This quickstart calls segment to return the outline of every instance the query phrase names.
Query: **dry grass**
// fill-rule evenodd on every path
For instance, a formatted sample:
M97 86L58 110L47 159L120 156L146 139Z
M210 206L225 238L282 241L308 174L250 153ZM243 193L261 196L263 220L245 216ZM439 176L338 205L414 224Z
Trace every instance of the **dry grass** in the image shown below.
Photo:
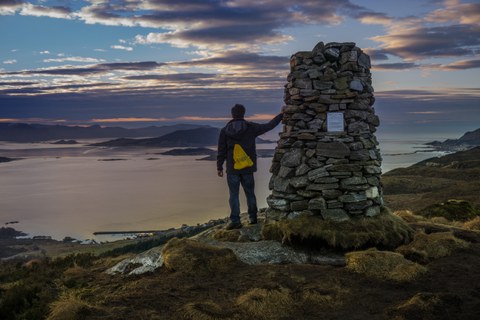
M436 224L447 225L454 226L463 225L461 222L459 225L459 223L455 221L451 221L443 217L433 217L427 220L430 222Z
M410 241L413 236L413 230L400 218L391 214L382 214L373 218L363 217L340 222L336 221L326 220L316 216L302 216L296 219L288 220L283 220L264 225L262 232L265 239L271 239L280 241L289 244L308 244L318 247L322 247L326 246L341 249L355 249L375 246L379 246L393 248Z
M457 296L446 294L436 294L423 292L416 294L408 300L393 308L389 312L390 316L393 316L392 319L399 320L413 320L411 319L426 320L452 319L454 314L456 314L459 310L459 306L461 302Z
M210 301L196 302L192 302L187 304L183 307L184 313L185 318L195 320L211 320L228 319L232 319L232 314L226 311L219 305L214 302L209 300Z
M361 251L351 252L346 254L347 265L346 268L354 272L376 278L381 279L391 280L399 282L409 282L416 279L428 270L424 267L404 258L401 254L388 251L368 250L366 251Z
M77 320L84 319L87 315L95 314L98 309L87 303L81 299L74 293L66 293L60 297L60 299L54 302L50 306L50 313L46 320Z
M463 228L470 230L475 230L480 231L480 217L477 217L473 219L464 223L463 226Z
M442 232L427 234L422 232L416 234L413 241L406 245L399 247L396 251L402 254L406 257L412 260L424 263L427 263L438 258L450 255L456 250L468 247L469 244L465 241L455 237L452 232Z
M324 282L322 286L314 285L310 285L302 289L301 296L302 303L306 307L310 306L319 309L325 309L329 310L337 308L342 306L346 297L350 291L336 283L328 283Z
M406 222L409 223L415 223L421 221L425 221L425 218L421 216L417 215L415 215L412 211L408 210L398 210L392 213L395 215L401 218Z
M212 234L212 238L219 241L236 242L237 242L241 234L239 229L229 230L219 229Z
M242 313L244 313L247 319L262 319L266 320L273 319L280 319L282 315L285 319L288 315L294 316L294 309L295 301L293 298L290 290L285 288L275 289L272 290L259 288L254 288L237 298L237 303L241 309Z
M225 272L241 264L241 263L236 257L232 250L224 248L220 248L205 244L194 240L173 238L166 244L162 250L162 255L164 259L164 266L168 269L174 271L179 271L187 273L207 272L208 273Z

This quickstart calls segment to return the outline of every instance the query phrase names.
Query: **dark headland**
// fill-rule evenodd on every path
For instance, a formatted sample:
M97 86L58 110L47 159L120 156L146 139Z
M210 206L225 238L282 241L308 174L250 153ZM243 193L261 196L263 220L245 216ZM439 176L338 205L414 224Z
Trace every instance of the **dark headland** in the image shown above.
M468 132L458 139L448 139L442 142L438 141L431 142L426 144L432 146L438 150L454 152L457 151L467 150L473 147L480 146L480 128L473 131Z

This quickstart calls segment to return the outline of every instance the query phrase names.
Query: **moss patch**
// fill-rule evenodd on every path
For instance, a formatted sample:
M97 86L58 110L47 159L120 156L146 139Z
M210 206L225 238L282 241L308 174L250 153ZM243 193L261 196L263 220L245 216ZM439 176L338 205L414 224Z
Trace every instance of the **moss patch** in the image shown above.
M167 269L174 271L179 271L189 273L207 272L208 273L225 272L241 264L241 263L236 257L232 250L224 248L220 248L205 244L192 240L184 238L183 239L173 238L166 244L162 250L162 255L164 259L164 264Z
M316 216L301 216L297 219L283 220L264 225L262 232L265 239L271 239L283 242L289 244L297 244L301 245L306 244L321 247L325 246L340 249L353 249L377 246L393 248L410 241L413 237L413 230L400 218L391 214L382 214L375 217L364 217L343 221L324 220Z
M388 251L369 250L365 251L361 251L351 252L346 254L346 260L347 264L346 268L354 272L376 278L396 281L401 282L408 282L414 280L427 271L425 267L405 259L401 254Z
M452 221L467 221L472 219L480 215L480 209L477 208L468 201L460 200L448 200L447 202L431 205L419 211L418 214L428 218L437 217L442 217Z
M399 247L396 251L402 254L409 259L423 263L427 263L438 258L450 255L456 250L468 247L469 244L465 241L455 237L452 232L440 232L430 234L420 233L416 234L413 241L406 245Z

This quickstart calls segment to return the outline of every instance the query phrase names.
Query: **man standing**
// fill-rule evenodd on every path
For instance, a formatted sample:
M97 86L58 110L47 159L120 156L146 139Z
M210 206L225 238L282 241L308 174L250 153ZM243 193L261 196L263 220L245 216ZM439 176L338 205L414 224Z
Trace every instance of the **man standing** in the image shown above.
M240 215L239 190L241 184L246 195L249 219L250 224L257 224L257 208L256 199L254 191L254 178L253 173L257 171L256 158L256 148L255 141L256 137L265 133L271 130L279 124L283 118L283 114L279 114L269 122L265 124L260 124L251 122L247 122L244 118L245 112L245 108L242 104L237 104L231 109L232 119L220 132L218 145L217 166L218 176L223 178L223 164L226 159L226 165L227 181L229 189L230 221L226 228L228 230L241 228Z

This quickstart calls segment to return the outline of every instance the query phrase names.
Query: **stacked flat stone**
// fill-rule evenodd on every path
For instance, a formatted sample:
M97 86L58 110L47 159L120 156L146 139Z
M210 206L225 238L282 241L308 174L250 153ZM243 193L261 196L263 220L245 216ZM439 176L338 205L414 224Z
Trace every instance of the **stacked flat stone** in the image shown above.
M373 108L374 99L370 69L370 58L354 43L329 43L325 45L321 42L312 51L295 53L290 59L291 70L285 86L285 102L284 127L277 145L270 171L272 175L269 186L272 193L267 199L268 207L267 216L272 219L294 218L303 214L320 216L324 218L340 221L362 216L375 216L380 213L383 202L380 180L381 170L381 158L374 133L380 121ZM327 132L327 116L329 112L342 112L344 119L344 132Z

